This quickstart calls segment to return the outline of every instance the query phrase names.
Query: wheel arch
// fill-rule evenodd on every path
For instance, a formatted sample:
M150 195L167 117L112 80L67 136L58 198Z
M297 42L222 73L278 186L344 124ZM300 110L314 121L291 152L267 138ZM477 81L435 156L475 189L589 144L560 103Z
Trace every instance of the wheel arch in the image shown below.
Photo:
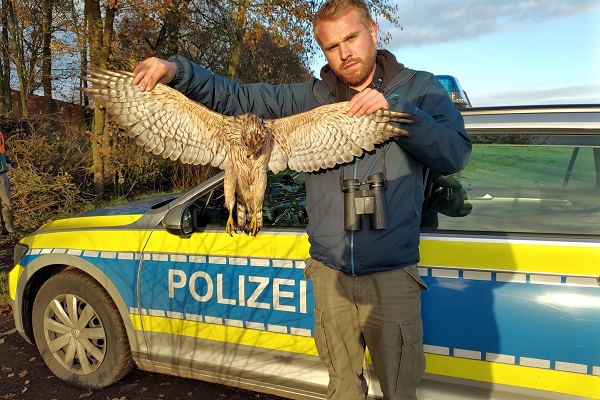
M28 264L20 278L18 287L23 288L17 295L16 304L22 304L19 312L24 336L30 343L34 343L32 320L33 298L32 293L36 293L43 284L51 277L67 269L78 269L96 281L108 294L116 306L126 331L134 359L136 354L147 354L147 346L143 339L142 333L136 330L131 319L129 310L118 290L106 275L98 268L89 262L76 256L65 254L48 254L39 257Z

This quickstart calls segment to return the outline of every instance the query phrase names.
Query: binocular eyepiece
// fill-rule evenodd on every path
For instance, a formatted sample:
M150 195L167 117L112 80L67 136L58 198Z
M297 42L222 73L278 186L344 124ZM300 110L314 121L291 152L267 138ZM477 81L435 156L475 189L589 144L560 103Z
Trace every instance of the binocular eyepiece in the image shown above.
M370 229L388 229L386 201L384 192L387 186L387 181L383 173L379 172L368 177L366 182L361 182L356 179L347 179L342 181L342 190L344 194L344 224L345 230L356 231L362 229L362 215L369 215L370 219ZM360 189L364 185L368 185L369 189Z

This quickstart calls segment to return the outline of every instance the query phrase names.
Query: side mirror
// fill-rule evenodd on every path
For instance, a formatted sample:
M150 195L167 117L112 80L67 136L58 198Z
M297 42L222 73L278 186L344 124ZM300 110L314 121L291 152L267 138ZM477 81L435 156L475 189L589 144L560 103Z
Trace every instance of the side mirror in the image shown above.
M171 234L184 238L189 238L196 231L198 226L197 221L198 207L195 203L187 202L176 206L167 212L162 221L162 226Z

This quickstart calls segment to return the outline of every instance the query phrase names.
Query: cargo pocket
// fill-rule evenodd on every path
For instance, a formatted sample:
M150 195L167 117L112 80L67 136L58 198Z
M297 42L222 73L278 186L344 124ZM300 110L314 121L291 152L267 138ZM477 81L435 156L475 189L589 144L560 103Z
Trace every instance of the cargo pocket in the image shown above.
M428 288L424 281L421 278L419 274L417 264L406 267L402 269L413 278L418 285L421 291L422 290L428 290Z
M305 278L309 280L313 278L315 274L316 262L313 258L307 258L303 261L305 262L304 274Z
M333 354L325 327L324 318L324 312L315 306L314 310L315 326L314 340L320 358L330 372L335 372L333 365Z
M425 356L423 350L423 330L421 317L418 316L410 320L400 324L401 334L400 340L401 352L401 356L400 363L396 385L396 394L413 390L418 386L425 369Z

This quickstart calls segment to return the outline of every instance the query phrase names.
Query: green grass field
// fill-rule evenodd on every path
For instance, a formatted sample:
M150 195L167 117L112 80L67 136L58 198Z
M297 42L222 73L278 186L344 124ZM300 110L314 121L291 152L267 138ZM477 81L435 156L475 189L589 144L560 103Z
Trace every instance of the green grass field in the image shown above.
M464 186L504 186L527 187L562 187L574 151L573 147L551 146L518 146L474 145L471 158L465 169L458 174ZM568 187L594 187L596 180L592 148L581 147L578 152L568 182Z

